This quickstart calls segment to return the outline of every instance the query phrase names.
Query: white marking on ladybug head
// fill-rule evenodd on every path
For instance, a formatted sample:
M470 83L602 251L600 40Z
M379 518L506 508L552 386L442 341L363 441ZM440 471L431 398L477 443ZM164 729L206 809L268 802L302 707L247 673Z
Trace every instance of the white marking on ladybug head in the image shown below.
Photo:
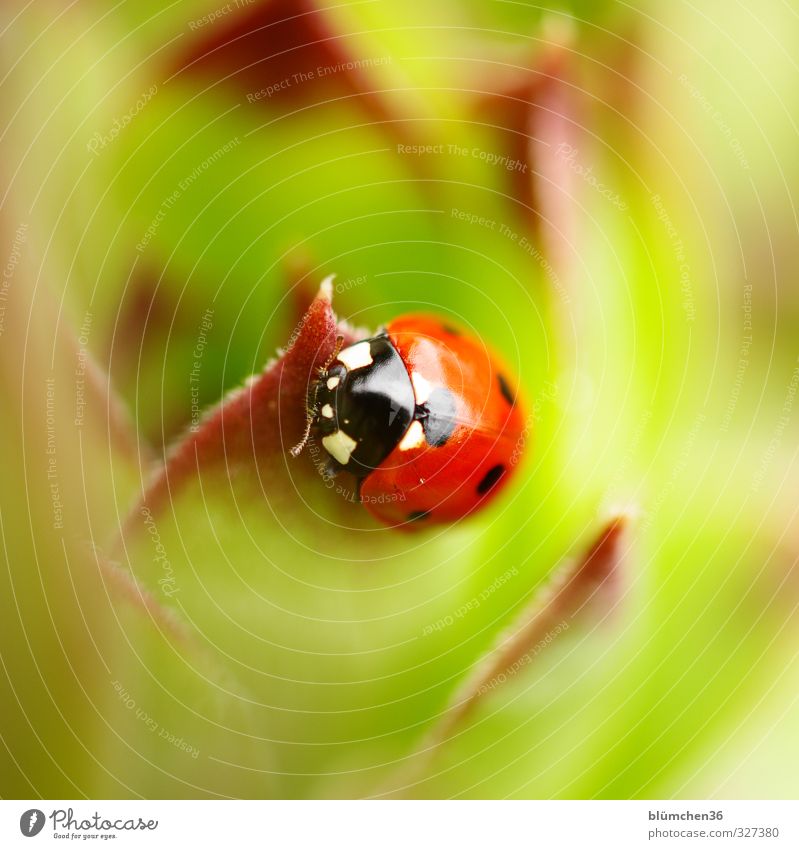
M416 405L423 405L430 397L433 387L431 383L416 371L411 372L411 379L414 390Z
M334 413L331 404L325 404L321 410L321 415L326 418L332 419L334 417Z
M322 443L324 447L340 464L345 465L347 464L353 451L357 446L357 442L342 431L339 430L332 434L322 438Z
M370 348L370 343L367 341L363 341L346 348L339 352L337 359L346 366L349 370L353 370L365 367L372 364L373 360Z
M424 431L420 421L414 420L411 424L399 444L399 449L403 451L409 450L420 447L425 441Z
M340 376L333 376L328 378L326 382L327 388L330 390L334 389L339 384L340 380Z

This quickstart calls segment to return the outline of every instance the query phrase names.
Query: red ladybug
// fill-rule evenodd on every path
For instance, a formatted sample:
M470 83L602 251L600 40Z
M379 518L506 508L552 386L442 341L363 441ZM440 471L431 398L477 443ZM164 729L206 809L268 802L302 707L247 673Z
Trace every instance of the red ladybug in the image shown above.
M338 350L310 385L308 430L304 439L291 453L298 455L312 432L320 435L333 472L347 471L357 478L361 503L381 521L393 525L456 521L489 501L506 484L513 470L525 424L515 385L481 341L460 328L426 315L410 314L391 321L380 334Z

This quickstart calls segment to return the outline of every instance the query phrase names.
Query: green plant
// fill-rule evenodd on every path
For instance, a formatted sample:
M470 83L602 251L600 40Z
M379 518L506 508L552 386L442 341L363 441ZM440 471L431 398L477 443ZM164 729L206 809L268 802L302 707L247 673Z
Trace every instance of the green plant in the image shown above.
M520 4L347 4L336 8L260 1L219 17L213 3L147 3L92 3L57 13L39 7L1 12L16 40L3 54L5 196L0 254L8 258L0 340L2 577L0 793L7 797L325 797L378 795L540 797L792 796L796 779L775 766L796 722L781 716L795 689L795 395L799 377L793 333L795 130L785 104L798 87L787 49L793 20L779 3L764 4L762 30L752 31L747 12L577 4L544 10ZM303 378L340 326L370 327L418 305L461 318L501 351L520 377L532 416L518 481L489 511L451 528L411 537L380 529L353 500L322 485L311 458L290 458L291 432L302 424ZM302 321L319 281L334 272L333 303L316 300ZM494 652L507 628L520 637ZM737 769L748 758L770 771Z

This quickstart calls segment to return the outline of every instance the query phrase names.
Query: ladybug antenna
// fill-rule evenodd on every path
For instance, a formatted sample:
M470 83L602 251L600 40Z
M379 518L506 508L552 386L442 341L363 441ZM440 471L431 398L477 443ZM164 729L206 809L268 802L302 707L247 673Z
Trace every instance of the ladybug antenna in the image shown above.
M314 403L307 405L306 416L306 423L303 434L299 442L291 448L289 453L295 458L299 456L306 446L309 440L315 416L315 398ZM344 336L338 335L332 352L323 365L319 369L320 375L324 376L330 365L340 353L344 343Z
M296 458L302 453L309 440L314 417L314 412L312 408L308 408L307 413L306 425L301 440L296 445L291 448L289 453Z
M337 335L334 347L330 355L325 362L319 369L320 374L325 375L329 367L341 351L344 344L344 338L342 334Z

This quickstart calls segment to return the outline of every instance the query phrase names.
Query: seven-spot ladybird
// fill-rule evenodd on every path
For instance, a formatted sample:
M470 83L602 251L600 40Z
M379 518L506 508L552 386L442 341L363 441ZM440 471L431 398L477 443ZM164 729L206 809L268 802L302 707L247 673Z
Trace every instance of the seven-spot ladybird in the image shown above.
M429 316L413 314L394 319L377 335L336 351L309 387L308 428L304 440L291 451L296 457L312 432L320 435L334 473L345 470L357 478L361 503L378 519L390 525L423 525L460 519L488 501L506 483L514 467L524 427L524 418L514 383L481 341L458 327Z

